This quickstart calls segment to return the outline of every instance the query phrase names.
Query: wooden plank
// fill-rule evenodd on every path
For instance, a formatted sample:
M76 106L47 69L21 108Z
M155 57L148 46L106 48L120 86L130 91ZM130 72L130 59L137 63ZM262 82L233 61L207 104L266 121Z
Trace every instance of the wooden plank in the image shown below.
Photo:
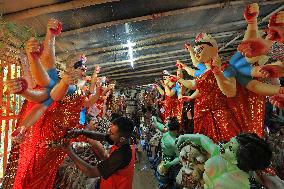
M60 3L44 6L30 9L4 15L4 17L5 19L10 21L15 20L21 20L33 17L36 17L44 14L48 14L52 13L59 12L76 9L90 6L107 3L112 2L116 2L120 0L74 0L72 1L67 2L63 3Z

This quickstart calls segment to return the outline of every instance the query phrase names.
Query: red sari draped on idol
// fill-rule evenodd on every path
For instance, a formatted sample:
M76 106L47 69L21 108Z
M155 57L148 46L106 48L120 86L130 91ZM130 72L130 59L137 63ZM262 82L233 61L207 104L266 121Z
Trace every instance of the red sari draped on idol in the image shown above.
M237 92L236 97L232 98L228 98L228 104L230 108L234 113L238 121L242 128L243 133L244 132L252 132L256 133L259 137L264 137L264 129L265 107L265 96L260 95L250 91L245 88L237 83Z
M12 141L11 149L9 157L7 166L4 174L4 179L2 184L2 188L5 189L10 189L14 186L13 185L18 164L20 147L19 143L13 142ZM22 121L24 119L31 109L36 103L25 100L20 111L18 115L17 123L15 128L16 130Z
M172 113L174 113L174 117L177 117L179 121L179 123L182 123L182 114L184 102L182 100L178 100L178 96L176 95L174 108L174 112ZM177 83L178 86L179 84L180 89L180 93L182 90L183 86L181 84Z
M97 104L95 104L98 109L100 110L100 113L97 115L102 118L104 109L104 100L100 97L96 103Z
M231 137L234 137L242 131L238 121L234 113L229 106L227 102L227 97L222 93L217 84L217 82L213 73L210 69L202 75L196 79L197 87L199 91L200 95L195 101L194 108L194 133L198 133L203 134L211 138L214 142L225 141L229 141Z
M169 117L177 117L180 123L181 123L182 119L182 112L183 104L182 102L178 100L178 96L175 94L174 96L170 97L166 95L165 96L164 107L165 111L164 116L166 121Z
M67 155L59 148L50 147L48 144L54 141L60 141L65 135L67 131L77 126L79 122L79 116L84 100L83 96L73 95L71 96L67 96L64 100L57 102L53 102L53 103L42 117L31 129L27 134L25 140L20 147L20 156L14 185L12 189L52 189L53 187L55 177L59 166Z
M172 100L172 107L171 116L176 117L177 117L177 118L180 124L182 120L182 111L183 105L182 101L178 100L178 97L175 95L176 96L170 98L174 98Z
M165 122L166 118L165 120L166 116L165 118L165 111L166 113L165 108L166 110L165 106L165 102L166 104L165 100L158 100L158 105L161 119L164 124Z

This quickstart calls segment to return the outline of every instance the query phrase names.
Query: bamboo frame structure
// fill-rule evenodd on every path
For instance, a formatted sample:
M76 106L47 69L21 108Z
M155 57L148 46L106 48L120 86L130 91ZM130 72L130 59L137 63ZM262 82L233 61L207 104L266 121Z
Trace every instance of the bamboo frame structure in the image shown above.
M0 114L1 112L0 120L1 124L0 135L0 145L1 153L0 157L3 158L3 165L2 167L3 171L0 171L4 174L7 164L9 153L9 148L11 140L11 133L16 127L18 115L17 115L21 107L22 102L22 98L18 95L10 94L5 87L4 83L7 79L11 79L19 77L22 75L19 60L16 58L18 53L14 52L4 51L1 48L0 55L0 99L1 97L0 105L1 109Z

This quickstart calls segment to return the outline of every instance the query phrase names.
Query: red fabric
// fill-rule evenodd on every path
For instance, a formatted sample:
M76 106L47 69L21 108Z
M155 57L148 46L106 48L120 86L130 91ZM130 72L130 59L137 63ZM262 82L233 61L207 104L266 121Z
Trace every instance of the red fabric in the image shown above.
M161 118L163 123L165 123L165 105L165 100L159 102L160 108L163 108L164 110L162 113L161 111Z
M197 87L199 91L200 95L195 101L194 110L194 133L198 133L203 134L211 138L214 142L225 141L229 141L231 137L235 136L241 132L241 127L238 123L233 111L230 108L227 103L227 97L222 93L217 84L217 82L213 73L210 69L200 77L196 79Z
M31 127L31 129L27 132L25 140L20 147L20 156L14 185L12 189L52 189L55 177L59 166L67 155L59 148L50 147L48 144L54 141L60 141L65 135L67 131L77 126L79 121L79 115L83 102L83 98L79 96L72 98L68 98L65 100L53 103L37 123Z
M15 142L12 142L11 149L7 166L5 172L4 179L2 184L2 188L5 189L11 189L13 186L17 169L19 157L20 149L20 144ZM17 122L15 129L17 129L22 121L28 114L34 105L38 103L36 103L25 100L20 111L18 115ZM41 87L37 86L36 87L32 89L39 90L41 90Z
M265 106L265 96L259 95L253 92L249 91L241 85L237 84L237 93L235 97L233 98L229 98L227 99L228 105L233 112L242 129L243 132L252 132L256 133L259 137L263 137L264 135L264 128Z
M19 156L20 146L18 143L14 142L12 142L12 146L11 149L7 166L5 171L4 180L2 184L2 188L5 189L9 189L13 187L13 185L15 177L16 169L17 169ZM18 116L17 123L15 129L17 129L20 124L30 110L36 103L25 100L22 107L20 112Z
M132 153L132 157L130 162L129 165L122 169L116 172L107 179L106 180L102 178L100 184L100 189L132 189L132 184L134 172L135 156L135 149L133 145L131 145ZM110 154L114 152L118 147L113 145L110 151Z
M96 106L100 111L101 112L97 115L100 117L102 117L104 109L104 100L101 98L99 98L95 105L96 105Z
M177 96L175 95L171 97L167 96L165 97L164 106L165 111L164 114L164 118L165 122L169 117L177 117L180 123L181 123L182 118L182 114L183 102L178 100Z

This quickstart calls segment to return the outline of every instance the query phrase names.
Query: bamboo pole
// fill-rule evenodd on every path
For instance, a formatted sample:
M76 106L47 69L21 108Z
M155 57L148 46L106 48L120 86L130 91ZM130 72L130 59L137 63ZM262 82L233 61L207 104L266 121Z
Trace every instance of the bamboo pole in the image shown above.
M5 125L5 129L4 144L4 149L3 166L3 173L5 170L7 165L8 155L8 141L9 137L8 139L9 132L8 134L9 128L9 126L10 120L7 120ZM10 115L10 94L8 91L7 96L7 101L6 114L9 115ZM8 70L7 79L11 79L11 64L8 64Z

